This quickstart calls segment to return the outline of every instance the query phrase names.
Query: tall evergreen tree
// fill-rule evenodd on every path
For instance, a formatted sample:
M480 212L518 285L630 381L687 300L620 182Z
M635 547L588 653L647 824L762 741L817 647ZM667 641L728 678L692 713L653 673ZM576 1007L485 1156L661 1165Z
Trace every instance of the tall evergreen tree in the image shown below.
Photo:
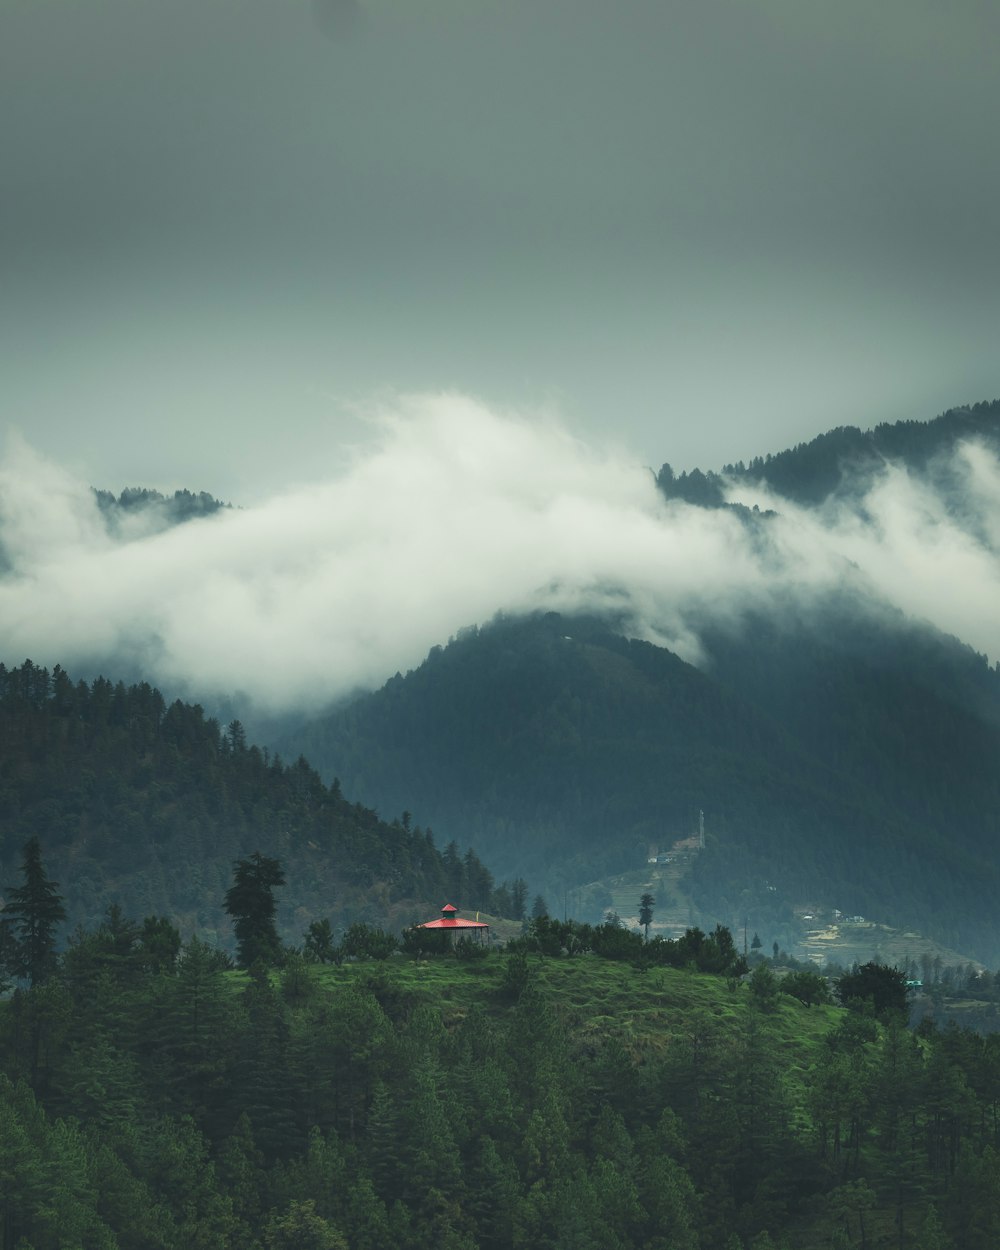
M225 895L225 910L233 918L239 953L240 967L247 968L259 960L269 965L278 962L281 948L275 925L275 903L272 889L285 883L285 876L279 861L255 852L248 858L234 861L234 883Z
M38 837L32 837L25 846L21 870L25 883L19 887L10 887L2 921L6 939L2 945L7 948L7 958L15 975L26 978L31 986L43 982L55 964L55 934L58 926L66 917L62 896L58 892L58 883L49 879L42 861Z
M651 893L647 892L642 894L640 901L639 914L639 923L643 926L645 941L649 939L649 929L653 916L653 911L655 904L655 898Z

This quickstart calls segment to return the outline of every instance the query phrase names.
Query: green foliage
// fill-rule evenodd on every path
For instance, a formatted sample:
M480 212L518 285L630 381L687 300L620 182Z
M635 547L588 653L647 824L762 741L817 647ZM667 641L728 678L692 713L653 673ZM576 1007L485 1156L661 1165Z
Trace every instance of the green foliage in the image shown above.
M313 962L324 963L339 963L343 956L343 952L337 948L334 942L332 927L328 918L311 922L305 937L303 950L306 958Z
M836 983L838 997L841 1003L855 1010L870 1011L880 1018L896 1015L905 1018L907 1011L907 998L906 973L897 968L871 961L841 976Z
M657 486L667 499L678 499L695 506L713 508L723 506L725 500L724 483L718 474L711 472L707 474L698 469L676 475L669 463L665 463L657 475L656 480Z
M294 1006L301 1006L314 998L317 984L311 962L299 950L286 951L280 976L281 992L286 1002Z
M944 1230L935 1207L931 1206L926 1215L914 1245L916 1250L952 1250L954 1243Z
M986 1249L996 1243L997 1143L994 1110L1000 1098L1000 1041L947 1029L911 1034L897 1022L816 1003L807 1012L784 993L767 963L756 967L748 988L726 989L731 974L696 970L734 957L726 934L691 931L676 943L649 942L614 925L591 928L544 918L503 958L486 958L473 968L462 960L315 963L292 951L279 977L257 963L249 973L226 971L198 939L185 944L173 970L155 968L145 954L141 927L111 907L98 930L80 931L46 980L0 1003L0 1223L6 1238L50 1250L79 1245L107 1250L272 1250L281 1246L493 1250L523 1245L663 1250L878 1244L898 1229L924 1250ZM624 933L655 961L595 957L592 947ZM559 950L544 957L527 949L532 940Z
M152 972L170 973L175 970L182 943L181 935L178 929L167 917L149 916L144 919L141 935L142 960Z
M780 991L779 981L769 966L765 963L761 963L754 968L750 976L749 984L753 1002L763 1011L772 1011L776 1009L778 1004Z
M348 1244L337 1229L316 1213L315 1202L311 1200L292 1201L286 1212L271 1217L265 1231L265 1244L269 1250L348 1250Z
M454 954L457 960L468 962L481 962L489 958L490 953L488 947L480 941L467 938L460 938L454 945Z
M233 919L241 967L248 968L259 961L267 965L279 963L281 956L281 947L275 924L276 905L273 895L274 888L285 884L285 875L278 860L254 852L249 858L237 860L234 865L234 882L225 895L225 910Z
M117 497L107 490L94 490L94 496L110 533L117 533L127 515L142 512L147 526L166 529L193 519L210 515L222 509L230 507L204 491L195 493L185 489L176 490L172 496L164 496L158 491L146 488L126 488Z
M57 928L66 917L62 896L58 892L58 883L49 878L42 862L40 845L37 837L32 837L24 847L21 868L23 885L7 888L7 897L0 922L4 937L0 945L7 965L15 976L26 978L31 986L41 983L50 973L54 965Z
M907 421L880 424L868 432L852 427L838 427L792 449L752 460L750 465L727 465L724 472L731 477L766 485L781 496L806 506L820 504L834 492L849 496L860 496L890 460L907 466L913 473L941 481L949 456L962 441L973 439L999 447L998 420L1000 416L1000 400L951 410L929 422ZM706 480L719 480L715 474L708 474Z
M517 948L512 950L504 959L503 973L499 987L500 996L512 1000L517 1000L528 989L532 979L532 971L525 949Z
M642 895L640 899L638 920L640 925L644 928L644 936L648 941L649 931L649 927L652 921L654 912L655 899L652 894L647 892Z
M427 829L380 821L375 812L347 799L336 782L327 787L302 757L289 765L248 742L242 726L233 722L226 732L199 707L176 701L168 706L159 692L145 683L128 686L102 678L74 684L59 666L50 672L28 661L16 669L0 665L0 876L9 903L8 883L21 890L19 848L38 836L50 874L61 881L67 931L99 925L109 904L117 903L131 916L158 918L186 935L227 942L229 930L218 903L232 883L232 865L255 846L264 858L277 859L295 883L294 896L277 892L274 925L282 941L296 943L311 920L327 916L335 930L360 920L392 927L440 905L444 893L445 860ZM146 955L166 967L177 937L148 931ZM457 854L459 869L471 872L482 890L488 874L480 861Z
M832 999L826 978L817 972L801 969L792 972L783 977L780 982L781 991L795 998L806 1006L830 1003Z
M689 966L705 972L728 976L740 976L746 969L745 959L737 953L730 931L720 924L709 936L696 928L687 930L681 938L672 940L658 937L646 943L638 933L626 929L619 921L611 920L597 926L571 921L560 921L542 916L529 921L522 938L507 946L554 957L593 954L605 959L624 961L643 968L661 966L680 968Z
M412 926L403 931L401 945L402 949L406 954L417 957L431 957L447 955L450 950L449 935L443 931L427 929L420 926Z
M344 955L355 958L385 960L400 947L395 937L379 928L357 923L348 928L341 945Z

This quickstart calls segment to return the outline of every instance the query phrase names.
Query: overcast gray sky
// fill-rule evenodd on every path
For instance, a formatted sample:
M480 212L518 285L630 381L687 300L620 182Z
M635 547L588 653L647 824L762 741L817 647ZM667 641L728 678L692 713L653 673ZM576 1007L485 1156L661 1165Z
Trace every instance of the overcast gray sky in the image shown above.
M951 405L1000 395L1000 156L997 83L1000 7L992 0L835 0L238 0L1 0L0 18L0 422L95 486L186 486L249 503L280 487L336 474L351 447L373 437L365 415L386 392L465 391L500 409L556 412L579 438L616 445L639 463L712 466L797 442L838 424L930 417Z

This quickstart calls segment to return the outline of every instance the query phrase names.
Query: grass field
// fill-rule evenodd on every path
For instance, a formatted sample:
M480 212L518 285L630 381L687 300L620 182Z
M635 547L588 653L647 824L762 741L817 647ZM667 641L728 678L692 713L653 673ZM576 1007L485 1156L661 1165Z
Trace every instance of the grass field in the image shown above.
M724 1025L737 1025L750 1010L751 994L747 984L682 969L656 968L641 971L627 964L586 955L570 959L529 956L532 979L572 1031L591 1035L616 1035L634 1052L662 1049L687 1032L692 1017L714 1018ZM498 953L481 961L465 962L449 958L417 960L397 955L381 963L366 962L313 967L318 985L328 987L357 983L381 991L434 1002L440 1007L445 1025L455 1025L474 1005L503 1015L510 1008L499 992L506 957ZM807 1008L787 995L780 996L776 1009L768 1014L767 1025L772 1044L786 1055L790 1070L805 1071L813 1049L842 1014L840 1008L817 1006Z

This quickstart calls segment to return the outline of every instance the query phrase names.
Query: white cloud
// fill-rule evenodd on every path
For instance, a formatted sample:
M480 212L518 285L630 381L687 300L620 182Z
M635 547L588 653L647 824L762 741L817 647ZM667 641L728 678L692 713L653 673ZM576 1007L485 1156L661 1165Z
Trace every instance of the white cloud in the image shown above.
M0 578L0 654L8 662L62 663L71 673L100 664L113 676L116 655L140 662L151 680L205 698L240 690L270 710L309 709L419 663L429 649L466 624L487 620L498 610L628 605L636 630L697 661L700 648L687 620L693 607L730 615L788 592L808 595L847 583L878 590L899 606L995 655L1000 651L1000 578L995 551L1000 529L1000 469L981 448L966 449L960 464L976 526L951 515L933 491L890 468L859 510L827 518L781 505L782 515L755 538L731 512L706 512L660 498L649 470L615 452L584 445L553 421L494 412L467 396L445 394L405 398L375 414L381 439L332 480L279 494L250 509L227 511L166 531L110 540L88 486L14 441L0 467L0 535L10 569Z
M949 466L951 481L946 497L935 488L933 480L913 476L903 467L887 464L859 504L841 502L837 507L818 512L802 509L758 491L750 501L781 511L781 521L774 531L781 555L781 578L802 591L832 585L847 572L853 587L882 598L911 617L927 621L995 659L1000 657L1000 465L985 447L971 443L960 447Z

